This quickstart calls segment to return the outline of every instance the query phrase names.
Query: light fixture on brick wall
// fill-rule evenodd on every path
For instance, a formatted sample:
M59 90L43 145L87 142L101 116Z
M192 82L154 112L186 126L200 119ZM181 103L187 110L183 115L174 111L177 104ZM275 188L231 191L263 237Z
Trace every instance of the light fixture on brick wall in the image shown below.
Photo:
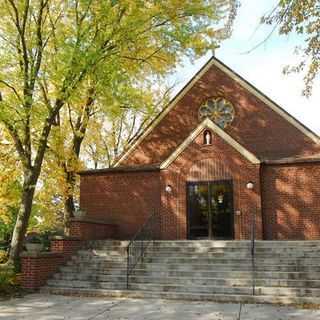
M246 187L248 190L252 190L254 187L254 183L251 181L250 181L246 184Z
M172 187L171 185L166 185L165 190L167 193L172 193L173 188Z

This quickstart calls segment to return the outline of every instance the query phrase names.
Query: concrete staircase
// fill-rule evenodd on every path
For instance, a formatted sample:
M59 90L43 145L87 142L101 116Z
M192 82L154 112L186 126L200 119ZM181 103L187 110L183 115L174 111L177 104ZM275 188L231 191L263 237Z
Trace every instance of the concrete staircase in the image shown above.
M320 241L256 241L256 247L255 296L252 295L253 274L251 267L250 242L246 241L156 241L149 247L143 260L136 268L130 276L130 285L128 291L126 287L126 253L127 241L93 241L88 243L87 248L81 250L49 281L42 291L52 293L94 296L137 297L202 300L244 302L289 303L320 303Z

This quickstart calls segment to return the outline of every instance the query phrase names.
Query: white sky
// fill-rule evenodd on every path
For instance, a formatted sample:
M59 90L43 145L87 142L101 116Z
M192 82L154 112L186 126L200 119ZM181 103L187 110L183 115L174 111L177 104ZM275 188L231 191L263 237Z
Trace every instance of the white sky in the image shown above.
M222 44L217 51L215 56L251 83L277 103L283 108L315 132L320 135L320 81L319 76L314 84L313 95L308 99L302 96L303 84L303 75L283 75L282 71L284 66L294 62L298 58L294 54L294 48L301 43L302 39L295 35L291 35L288 37L280 36L275 31L270 38L263 45L249 53L245 53L267 37L271 30L268 26L259 26L260 17L274 7L278 0L242 0L240 8L235 22L233 36ZM201 67L208 59L211 55L207 55L193 64L188 63L179 69L175 75L175 79L179 82L179 87L185 84Z

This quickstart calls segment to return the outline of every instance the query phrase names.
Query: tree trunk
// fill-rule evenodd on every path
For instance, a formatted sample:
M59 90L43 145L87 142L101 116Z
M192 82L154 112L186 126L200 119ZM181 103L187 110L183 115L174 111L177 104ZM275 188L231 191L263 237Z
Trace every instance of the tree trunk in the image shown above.
M80 115L78 115L75 126L73 126L72 121L71 114L69 114L70 118L70 122L72 125L73 132L72 149L72 154L70 158L66 159L61 164L63 169L66 177L66 181L68 188L67 194L64 198L64 231L65 235L70 235L70 220L74 215L75 206L74 205L74 193L76 181L76 173L74 169L68 164L74 160L79 160L81 145L85 136L88 125L90 114L94 101L94 97L95 91L93 87L88 90L88 96L85 104Z
M21 197L21 202L14 229L11 242L8 264L12 264L18 267L20 255L22 248L25 235L28 226L31 213L35 190L36 185L41 171L44 156L47 145L48 138L52 127L53 120L63 105L63 100L57 100L55 108L46 120L42 130L40 141L40 143L32 166L31 161L31 151L29 151L29 158L25 159L26 155L24 150L20 150L22 159L24 159L23 164L24 168L23 187ZM19 149L19 144L17 148Z
M74 203L74 194L75 176L74 172L65 172L66 174L66 181L70 189L67 196L65 196L64 201L64 234L68 236L70 236L70 219L75 216L74 215L75 206ZM64 169L66 169L65 166Z
M28 224L31 213L33 200L35 191L35 186L37 179L37 175L31 170L27 170L24 175L23 190L22 189L21 201L19 210L11 241L9 257L8 263L14 265L18 267L19 258Z

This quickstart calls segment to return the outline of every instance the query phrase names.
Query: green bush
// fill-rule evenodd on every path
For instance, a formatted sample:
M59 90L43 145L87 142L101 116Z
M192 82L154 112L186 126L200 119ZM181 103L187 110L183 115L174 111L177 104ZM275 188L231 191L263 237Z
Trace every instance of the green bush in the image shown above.
M5 250L1 250L0 248L0 264L3 264L7 262L8 256L6 251Z
M16 274L12 268L6 267L1 267L0 265L0 296L3 295L3 296L10 295L16 293L19 287L17 280Z

